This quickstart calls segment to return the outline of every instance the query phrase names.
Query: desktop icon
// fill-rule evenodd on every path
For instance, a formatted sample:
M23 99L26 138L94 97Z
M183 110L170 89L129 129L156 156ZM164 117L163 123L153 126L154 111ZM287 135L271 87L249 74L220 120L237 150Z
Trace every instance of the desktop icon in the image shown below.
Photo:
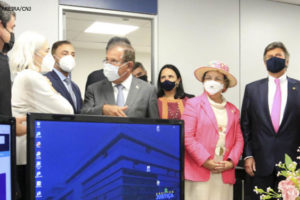
M35 178L42 178L42 176L41 171L37 171L36 174Z
M39 141L37 142L36 143L36 147L39 148L41 147L41 142Z
M42 186L42 182L40 181L36 181L36 188L41 188Z
M41 167L41 163L42 162L38 161L36 163L36 167L39 171L40 170L42 166Z
M40 161L41 157L41 151L37 151L36 154L36 159L39 159Z
M41 132L39 130L36 134L36 138L41 138L42 136L41 137Z
M36 194L36 198L42 198L42 192L41 191L37 191Z

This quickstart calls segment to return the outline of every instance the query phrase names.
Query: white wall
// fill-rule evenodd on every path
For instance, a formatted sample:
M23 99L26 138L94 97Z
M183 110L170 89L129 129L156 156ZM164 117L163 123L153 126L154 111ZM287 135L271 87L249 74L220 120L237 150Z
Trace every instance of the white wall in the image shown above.
M72 78L79 86L83 97L84 97L86 81L89 74L94 71L103 68L102 63L106 55L104 50L86 49L80 48L76 48L75 46L76 56L76 63L77 63L76 67L72 73ZM136 61L143 63L149 75L150 78L151 76L151 57L149 53L136 52Z
M44 1L38 0L3 0L8 3L12 6L20 6L31 7L31 11L25 11L17 12L15 33L17 37L21 33L27 30L34 31L38 32L44 35L48 38L50 45L55 42L58 38L58 0L42 0Z
M292 5L277 3L265 0L189 0L185 1L179 0L158 0L158 57L159 68L167 63L171 63L177 66L181 71L186 91L197 95L201 93L202 88L200 83L196 81L193 75L194 69L199 66L205 65L211 60L221 60L228 64L232 73L238 78L239 82L238 86L226 92L225 96L236 105L240 105L245 84L263 77L267 74L262 61L263 50L268 43L279 40L285 43L291 54L290 66L287 74L300 80L300 68L297 68L300 63L300 28L299 24L300 18L300 7ZM16 37L21 32L27 30L37 30L47 36L51 43L58 39L58 0L8 0L11 5L32 6L32 12L17 12L17 18ZM75 81L81 84L81 88L85 86L84 76L74 77ZM82 69L88 68L90 70L99 66L98 63L91 63L89 67L84 64ZM85 63L79 60L81 50L77 50L78 63Z
M207 65L212 60L220 60L229 65L232 73L238 78L239 76L239 7L238 0L212 0L208 1L202 0L191 0L187 1L177 0L164 0L158 2L158 22L159 26L158 29L159 39L158 43L159 65L160 67L167 63L171 63L178 67L182 75L183 82L186 92L198 95L202 93L202 84L194 77L193 72L197 67ZM238 86L226 92L226 98L238 105Z
M267 73L263 61L264 48L270 43L274 41L282 41L286 46L290 54L290 61L287 75L300 80L300 36L300 6L296 6L292 5L268 1L254 0L243 0L241 4L241 71L241 75L240 79L242 88L241 93L242 97L244 90L246 84L255 80L267 77Z

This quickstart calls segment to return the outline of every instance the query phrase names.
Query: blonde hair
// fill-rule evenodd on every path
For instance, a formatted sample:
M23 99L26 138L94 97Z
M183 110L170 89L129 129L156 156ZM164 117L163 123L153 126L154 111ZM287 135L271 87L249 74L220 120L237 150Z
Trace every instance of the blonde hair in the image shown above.
M41 48L45 43L47 40L44 36L38 33L30 31L25 31L19 36L14 45L12 49L8 54L9 58L9 64L13 74L17 74L16 73L24 70L27 69L39 70L34 64L34 58L35 52Z

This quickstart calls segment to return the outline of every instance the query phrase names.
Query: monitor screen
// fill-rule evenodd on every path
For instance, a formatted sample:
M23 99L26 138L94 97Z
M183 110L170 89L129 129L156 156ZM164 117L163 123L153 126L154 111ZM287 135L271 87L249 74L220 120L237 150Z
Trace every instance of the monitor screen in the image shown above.
M12 146L13 144L12 139L15 138L11 135L14 135L12 127L14 122L13 120L6 118L5 119L1 117L0 118L0 200L9 200L14 199L12 193L13 195L13 187L12 189L13 181L13 177L14 161L13 157L14 153L12 150Z
M29 123L32 128L31 141L29 146L32 178L31 185L33 189L32 196L36 199L74 199L137 200L176 200L182 199L182 189L183 181L182 170L183 155L181 147L183 146L182 121L152 120L98 117L90 117L79 116L68 120L64 119L46 120L41 117L37 117Z

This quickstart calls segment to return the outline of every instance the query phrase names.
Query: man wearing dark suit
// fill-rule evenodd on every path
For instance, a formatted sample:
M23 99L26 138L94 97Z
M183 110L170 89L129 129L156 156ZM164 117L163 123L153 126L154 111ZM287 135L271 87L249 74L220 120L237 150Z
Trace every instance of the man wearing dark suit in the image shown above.
M10 7L6 2L0 1L0 78L1 82L0 87L0 115L10 116L12 115L11 106L11 86L10 71L7 53L13 48L15 38L13 33L15 26L16 14L13 10L9 9ZM19 199L23 196L25 196L25 167L18 167L17 170L18 175L17 176L16 198ZM26 116L20 116L16 118L16 134L20 136L26 134L26 125L24 124L26 121Z
M155 88L148 83L132 76L131 72L135 61L135 54L134 50L126 38L114 37L108 42L106 54L106 58L104 62L104 73L107 79L95 83L89 86L86 92L82 113L98 115L103 115L124 117L159 118L156 92Z
M247 85L245 90L241 115L241 126L245 140L244 151L245 170L251 177L253 191L254 186L264 189L270 187L277 190L278 183L282 178L277 176L278 168L274 166L280 161L284 163L284 154L290 155L292 159L296 160L297 153L297 149L300 144L300 81L287 77L286 73L289 60L289 54L285 46L280 42L273 42L266 47L264 53L264 61L269 74L268 78L256 81ZM259 196L253 192L251 199L259 199Z
M106 79L106 78L103 72L103 69L101 69L99 70L93 71L93 72L89 74L87 80L85 90L87 90L88 86L96 82Z
M54 43L52 47L51 52L55 60L55 64L52 71L45 74L51 82L54 89L58 92L65 98L69 101L73 108L75 114L80 113L82 105L82 101L81 94L79 87L71 79L71 73L75 66L75 51L73 45L68 41L59 41Z

